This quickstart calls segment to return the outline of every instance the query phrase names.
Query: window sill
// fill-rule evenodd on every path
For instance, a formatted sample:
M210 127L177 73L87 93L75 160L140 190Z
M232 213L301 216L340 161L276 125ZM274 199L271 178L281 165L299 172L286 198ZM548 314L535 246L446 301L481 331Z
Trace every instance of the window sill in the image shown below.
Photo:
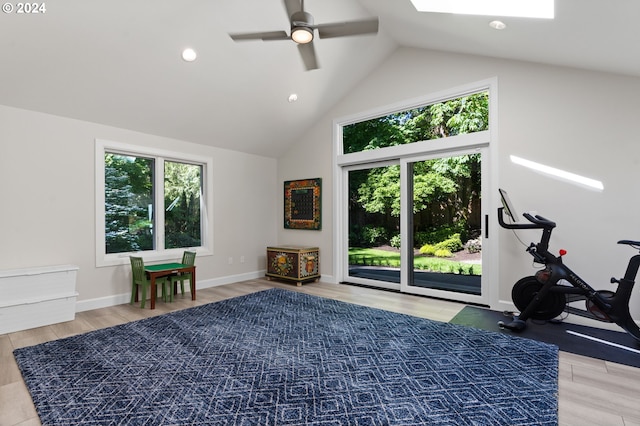
M197 257L208 256L214 255L212 251L204 247L199 247L197 248L186 248L157 251L134 252L130 252L106 255L102 258L96 259L96 267L109 267L113 266L126 265L130 263L129 257L133 256L142 257L145 263L149 263L149 264L168 261L175 261L181 259L184 251L195 251Z

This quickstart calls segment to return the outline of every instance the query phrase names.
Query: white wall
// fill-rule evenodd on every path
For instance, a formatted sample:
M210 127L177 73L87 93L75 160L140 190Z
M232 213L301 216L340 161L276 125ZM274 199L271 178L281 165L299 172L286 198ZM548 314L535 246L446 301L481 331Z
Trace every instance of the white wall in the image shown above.
M159 137L101 125L18 109L0 106L0 270L63 264L74 264L80 267L77 278L78 305L88 308L120 301L130 292L130 265L95 268L95 228L94 147L96 138L213 158L214 202L214 255L196 258L198 287L231 281L256 274L265 268L265 248L276 241L277 206L278 202L276 160ZM245 256L245 263L240 263L240 256Z
M499 143L497 184L506 188L521 211L534 210L558 222L551 248L567 248L566 263L597 288L613 288L608 282L612 275L620 277L633 250L614 244L619 239L640 239L640 200L636 193L635 179L640 159L636 125L639 112L640 79L635 78L527 63L404 48L397 51L314 126L287 154L278 160L223 150L101 125L0 106L0 270L71 263L80 266L77 284L80 304L113 300L129 292L129 270L127 266L95 268L94 180L94 140L98 138L212 157L214 166L214 256L197 259L199 283L211 285L258 273L264 269L265 247L276 243L320 246L322 275L329 280L334 274L333 258L332 123L334 119L497 76L499 93ZM321 177L323 181L322 231L285 230L283 226L283 184L285 180ZM532 272L530 259L509 231L499 229L495 217L491 218L492 237L499 237L499 293L492 305L508 300L513 281ZM545 177L510 163L511 154L601 180L606 188L601 194ZM632 302L632 315L640 319L640 297L637 290ZM537 233L520 233L525 241L536 239ZM486 194L497 208L497 194ZM239 256L245 256L246 263L240 264Z
M640 79L622 76L520 62L403 48L397 51L325 116L319 119L316 126L278 163L278 186L285 180L314 177L323 177L323 228L322 232L284 230L280 224L278 238L280 243L311 244L321 246L322 275L334 275L332 256L332 120L493 77L498 77L499 116L497 176L493 177L496 185L506 188L520 211L534 210L558 223L550 248L569 250L564 262L597 289L613 289L608 278L622 276L633 249L615 244L618 239L640 239L640 199L637 195L636 176L639 172L640 150L638 130ZM499 238L499 289L491 305L497 307L500 301L509 301L511 285L519 278L533 273L530 257L509 231L500 229L494 214L491 225L491 236ZM604 192L592 191L541 175L511 163L509 158L511 154L600 180L604 183ZM632 315L640 320L640 297L638 288L632 302ZM533 231L519 232L525 242L536 240L540 234ZM498 192L484 195L498 208Z
M320 251L320 272L324 281L333 281L332 242L333 223L332 212L333 207L332 192L332 170L331 151L332 129L329 121L328 125L323 118L324 126L315 126L306 136L306 141L291 147L286 156L279 160L278 181L279 196L277 229L279 230L277 243L282 244L319 247ZM313 178L322 178L321 206L321 231L307 230L284 229L284 182L290 180Z

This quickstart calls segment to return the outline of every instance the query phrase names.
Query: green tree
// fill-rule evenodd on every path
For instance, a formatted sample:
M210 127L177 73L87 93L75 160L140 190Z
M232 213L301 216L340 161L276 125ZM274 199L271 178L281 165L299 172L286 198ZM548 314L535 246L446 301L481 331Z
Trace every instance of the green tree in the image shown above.
M424 140L429 140L470 133L486 130L488 126L489 113L488 109L489 103L488 92L482 92L465 97L450 100L406 112L409 116L406 123L404 132L407 136L408 143Z
M106 253L116 253L143 250L149 250L153 248L152 223L148 215L148 207L152 202L152 186L151 171L153 167L153 161L149 159L131 157L109 153L105 157L105 237Z
M165 248L178 248L199 246L201 242L201 225L200 204L202 183L201 185L202 168L198 165L165 161Z
M483 92L346 126L343 130L344 153L349 153L429 140L485 130L488 128L489 101L488 92ZM414 213L418 215L418 220L414 221L417 227L427 228L462 221L473 228L480 228L480 195L481 181L480 154L470 154L414 163ZM399 168L394 166L376 168L350 173L350 226L363 228L367 224L384 224L390 236L394 235L400 210Z
M407 143L405 135L402 128L402 120L399 114L392 115L370 120L345 127L343 129L344 153L351 153L391 146L399 145Z
M400 184L400 171L399 166L394 165L370 170L365 181L358 187L358 202L367 213L377 213L385 215L400 216L400 202L399 198Z

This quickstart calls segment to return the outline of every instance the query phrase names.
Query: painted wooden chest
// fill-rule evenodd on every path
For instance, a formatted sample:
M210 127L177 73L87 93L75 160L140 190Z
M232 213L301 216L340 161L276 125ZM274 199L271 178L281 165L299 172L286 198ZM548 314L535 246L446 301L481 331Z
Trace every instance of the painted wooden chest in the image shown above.
M299 286L304 282L311 281L318 281L320 277L319 252L318 247L311 247L291 246L285 245L267 247L267 270L266 275L268 280L274 278L293 281Z

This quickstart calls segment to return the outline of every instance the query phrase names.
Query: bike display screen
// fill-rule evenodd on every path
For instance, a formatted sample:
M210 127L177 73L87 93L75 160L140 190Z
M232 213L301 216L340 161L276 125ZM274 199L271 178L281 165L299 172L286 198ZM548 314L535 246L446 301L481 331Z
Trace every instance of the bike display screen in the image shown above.
M504 207L504 212L510 217L513 222L519 222L519 215L515 209L506 191L500 188L499 187L499 191L503 207Z

